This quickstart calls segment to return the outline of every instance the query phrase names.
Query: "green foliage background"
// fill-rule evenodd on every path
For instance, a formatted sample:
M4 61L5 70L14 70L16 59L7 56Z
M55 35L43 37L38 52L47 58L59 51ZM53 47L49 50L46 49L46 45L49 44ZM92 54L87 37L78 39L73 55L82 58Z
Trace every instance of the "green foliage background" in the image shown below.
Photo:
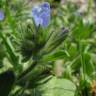
M87 7L86 5L86 10L82 11L79 10L79 6L71 2L66 0L66 4L61 4L59 0L48 1L51 5L51 11L52 14L50 23L48 27L44 29L41 26L37 29L35 28L34 23L30 15L32 7L34 4L30 2L32 1L22 0L0 0L0 10L3 10L4 12L5 17L3 21L0 21L0 96L96 96L92 94L96 94L92 90L92 82L96 80L96 59L95 61L96 55L96 22L94 14L96 10L96 8L93 0L88 0Z

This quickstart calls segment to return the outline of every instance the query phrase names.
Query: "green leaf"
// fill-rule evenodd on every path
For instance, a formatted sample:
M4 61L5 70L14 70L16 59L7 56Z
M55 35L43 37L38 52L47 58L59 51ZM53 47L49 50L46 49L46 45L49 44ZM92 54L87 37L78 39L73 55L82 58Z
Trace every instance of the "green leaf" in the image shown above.
M1 42L0 45L0 69L3 65L3 60L5 56L5 51L4 46L2 46Z
M76 23L73 29L73 36L77 41L82 39L86 39L86 38L90 37L91 33L92 35L93 29L93 24L92 24L88 22L89 23L84 23L82 19L83 18L78 18L80 19L77 19Z
M44 85L40 86L40 89L42 93L42 96L74 96L75 94L76 87L75 84L70 81L66 79L62 79L61 77L61 79L59 78L53 77L51 80Z
M61 50L59 51L58 51L54 53L47 55L45 56L44 54L43 61L54 61L58 59L63 59L66 55L68 57L65 51L66 50Z
M8 53L10 57L10 60L14 67L16 67L18 63L18 58L14 52L14 49L9 39L7 38L6 37L2 32L0 32L0 36L2 39Z
M92 73L93 71L94 73L94 66L92 62L91 64L91 58L90 54L86 53L87 54L83 54L83 61L85 66L84 67L84 71L89 77Z

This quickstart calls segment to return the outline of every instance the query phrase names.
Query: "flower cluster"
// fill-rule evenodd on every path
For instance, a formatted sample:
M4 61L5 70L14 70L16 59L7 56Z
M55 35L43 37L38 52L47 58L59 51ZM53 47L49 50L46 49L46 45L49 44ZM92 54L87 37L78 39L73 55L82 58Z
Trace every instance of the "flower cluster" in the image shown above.
M50 7L49 3L45 2L43 3L33 7L32 10L32 16L36 26L38 27L39 25L43 27L47 27L49 23L50 19Z
M0 21L4 20L4 12L0 10Z

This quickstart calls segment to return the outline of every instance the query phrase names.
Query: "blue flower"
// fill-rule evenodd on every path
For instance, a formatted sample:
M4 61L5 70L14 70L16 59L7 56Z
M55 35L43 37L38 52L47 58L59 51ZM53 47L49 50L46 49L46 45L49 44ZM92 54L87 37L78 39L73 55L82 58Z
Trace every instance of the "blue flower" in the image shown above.
M45 2L43 3L33 7L32 10L32 16L36 26L38 27L39 25L43 27L47 27L49 23L50 19L50 7L49 3Z
M3 11L0 10L0 21L4 20L4 15Z

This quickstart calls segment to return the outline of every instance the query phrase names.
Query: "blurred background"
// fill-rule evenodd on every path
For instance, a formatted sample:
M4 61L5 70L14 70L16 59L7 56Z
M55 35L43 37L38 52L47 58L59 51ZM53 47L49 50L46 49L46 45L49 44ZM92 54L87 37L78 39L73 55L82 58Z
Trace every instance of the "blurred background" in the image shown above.
M96 96L96 0L0 0L0 96ZM47 2L50 4L51 14L51 19L47 28L43 28L39 26L38 29L35 25L32 16L32 9L39 4L42 4L43 2Z

